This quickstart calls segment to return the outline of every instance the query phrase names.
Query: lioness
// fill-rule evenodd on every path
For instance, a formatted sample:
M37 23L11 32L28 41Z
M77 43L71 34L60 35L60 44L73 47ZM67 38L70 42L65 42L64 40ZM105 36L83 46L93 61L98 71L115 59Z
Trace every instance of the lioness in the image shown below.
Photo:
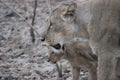
M49 26L48 26L46 31L44 34L44 38L49 41L49 45L55 46L55 48L59 49L59 46L63 46L64 43L71 40L76 37L83 37L88 38L90 39L89 43L92 49L92 51L98 55L98 80L117 80L116 76L112 76L115 75L115 72L114 72L117 66L117 60L119 63L117 56L119 57L120 51L120 29L119 25L120 17L120 1L118 0L90 0L82 3L80 3L77 7L77 4L76 3L70 4L64 4L61 6L60 6L54 10L49 18L48 23L49 21ZM53 45L55 44L59 44L57 43L61 44L58 46ZM88 29L88 33L87 31ZM118 79L119 80L119 77Z
M116 67L116 61L118 61L118 58L116 57L120 57L119 54L120 56L120 0L90 0L90 13L92 14L91 21L90 19L88 30L90 39L90 43L92 47L93 47L96 52L98 56L98 80L116 80L116 78L111 75L114 75L114 71ZM120 80L120 76L119 79L117 80Z
M54 51L50 52L49 61L53 62L54 63L60 60L61 59L65 59L69 61L72 67L72 73L73 77L72 77L73 79L71 80L79 80L80 69L83 67L84 67L88 68L89 74L89 80L97 80L97 56L93 54L91 48L89 46L88 42L78 41L70 41L72 42L65 43L63 47L63 48L60 49L58 53L57 51L56 54Z

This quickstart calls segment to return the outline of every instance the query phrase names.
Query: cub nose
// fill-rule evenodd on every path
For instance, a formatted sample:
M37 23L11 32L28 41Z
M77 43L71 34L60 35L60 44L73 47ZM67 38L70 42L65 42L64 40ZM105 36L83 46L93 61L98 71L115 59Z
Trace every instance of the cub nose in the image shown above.
M58 50L62 48L61 47L60 43L58 43L53 45L52 46L52 47Z

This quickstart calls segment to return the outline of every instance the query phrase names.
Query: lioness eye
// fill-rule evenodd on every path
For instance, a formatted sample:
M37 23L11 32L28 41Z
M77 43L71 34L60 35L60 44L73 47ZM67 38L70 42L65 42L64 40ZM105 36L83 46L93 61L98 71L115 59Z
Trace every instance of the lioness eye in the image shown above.
M74 12L69 11L68 15L71 16L75 15L72 13Z

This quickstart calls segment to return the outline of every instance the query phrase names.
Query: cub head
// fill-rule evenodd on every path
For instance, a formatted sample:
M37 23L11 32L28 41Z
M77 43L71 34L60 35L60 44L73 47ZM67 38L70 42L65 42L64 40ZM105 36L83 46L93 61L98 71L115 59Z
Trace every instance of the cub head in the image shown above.
M53 52L51 53L50 54L48 60L48 62L56 63L57 62L62 58L63 54L64 53L61 53L57 54Z

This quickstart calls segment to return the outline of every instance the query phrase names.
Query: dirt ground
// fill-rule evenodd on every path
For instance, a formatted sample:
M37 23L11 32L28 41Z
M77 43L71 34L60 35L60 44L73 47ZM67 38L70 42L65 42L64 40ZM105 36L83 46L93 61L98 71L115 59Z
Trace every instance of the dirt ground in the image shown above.
M27 20L30 25L31 23L33 14L34 4L34 0L1 0L5 2L5 3L4 5L0 0L0 80L58 80L58 73L55 64L51 64L50 62L47 62L49 52L47 48L40 45L40 40L38 36L36 36L36 42L33 44L31 41L30 32L30 27L24 22L25 21L10 9L11 7L13 9L21 15ZM32 27L39 33L40 33L45 24L45 19L49 14L48 7L46 3L46 0L38 0L37 11L35 19L35 25ZM71 72L71 68L69 62L65 60L61 60L61 61L57 63L62 64L62 66L63 78L60 80L71 80L71 76L72 76ZM62 2L67 2L67 0L58 0L54 0L54 3L51 5L54 7ZM83 77L79 80L86 80L87 78L87 72L85 75L85 71L81 71L79 75ZM10 8L9 9L5 4L7 4Z

